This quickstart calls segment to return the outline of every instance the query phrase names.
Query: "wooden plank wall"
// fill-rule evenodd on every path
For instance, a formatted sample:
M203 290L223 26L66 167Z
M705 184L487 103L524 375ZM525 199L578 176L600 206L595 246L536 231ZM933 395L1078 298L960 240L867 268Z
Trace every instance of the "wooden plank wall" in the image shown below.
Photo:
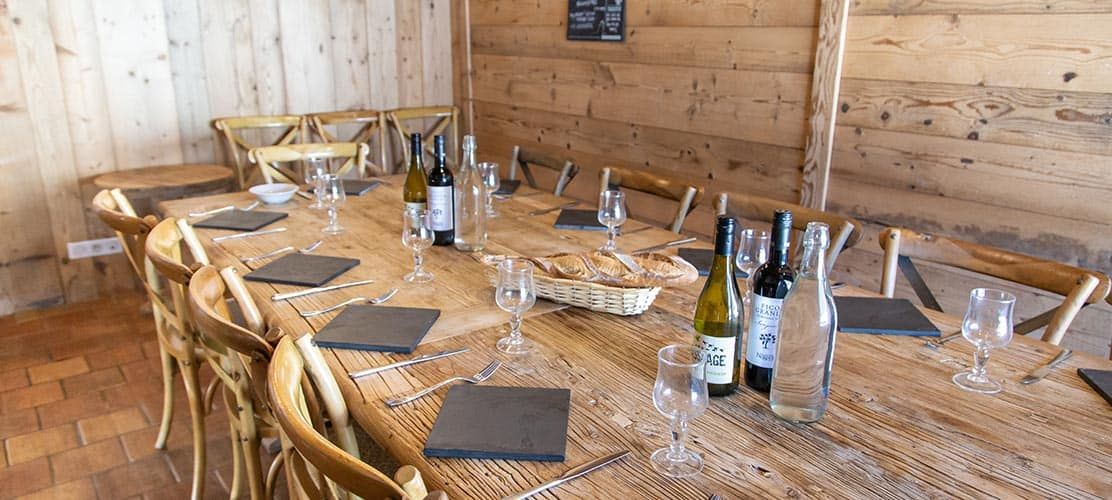
M896 225L958 237L1112 273L1112 111L1112 1L993 0L980 2L856 0L851 9L828 207L875 224L861 247L841 260L841 271L869 287L877 286L880 251L874 238L880 225ZM1106 305L1082 311L1064 343L1100 354L1108 354L1112 313ZM983 283L981 278L934 268L926 272L926 280L941 291L943 306L952 313L964 310L968 289ZM1019 316L1028 317L1048 307L1054 299L1019 289Z
M87 180L100 173L160 163L213 161L215 152L209 121L216 116L288 113L443 104L452 102L451 2L445 0L0 0L0 136L0 226L6 236L0 240L0 316L19 310L93 298L102 292L135 285L122 256L66 261L66 242L110 235L95 219L87 220L84 207L90 197Z

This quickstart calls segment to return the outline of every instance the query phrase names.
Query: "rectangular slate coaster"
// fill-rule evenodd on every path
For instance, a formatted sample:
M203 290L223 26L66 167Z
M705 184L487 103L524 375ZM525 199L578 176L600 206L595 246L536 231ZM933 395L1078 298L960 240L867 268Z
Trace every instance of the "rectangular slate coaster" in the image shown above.
M570 389L505 387L463 384L450 388L424 448L424 456L435 457L551 461L563 461L565 457L570 399Z
M243 211L238 209L220 213L192 224L194 227L216 229L220 229L240 231L255 231L272 223L288 217L288 213L257 210L249 211Z
M1082 368L1077 369L1077 374L1110 404L1112 404L1112 370L1101 370Z
M562 209L554 224L554 228L572 230L603 231L607 229L605 225L601 224L598 220L598 214L597 210L582 209Z
M244 280L313 287L319 287L361 263L358 259L291 253L271 262L245 275Z
M436 309L394 307L367 305L354 305L346 308L314 336L314 342L321 347L387 352L411 353L424 337L440 315L440 311Z
M918 336L939 336L940 332L908 299L898 299L863 297L835 297L837 313L838 330L845 333L861 333Z
M382 182L375 180L366 180L346 179L343 181L345 194L351 196L361 196L380 186ZM310 193L315 193L315 188L309 190Z
M501 179L500 181L499 188L492 194L497 195L510 195L514 193L519 187L522 181L518 179L517 180Z
M708 276L713 260L714 255L713 250L707 249L681 248L678 251L678 256L690 263L697 269L700 276ZM743 271L735 268L735 277L744 279L748 278L748 274Z

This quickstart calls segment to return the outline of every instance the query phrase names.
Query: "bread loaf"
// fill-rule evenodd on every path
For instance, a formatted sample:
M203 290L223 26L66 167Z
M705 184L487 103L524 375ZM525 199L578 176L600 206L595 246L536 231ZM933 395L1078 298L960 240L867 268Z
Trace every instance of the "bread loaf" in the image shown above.
M680 257L661 253L653 253L633 255L594 251L586 253L561 253L543 257L527 258L536 266L535 275L604 284L610 286L629 288L645 288L675 286L688 284L698 280L698 272L695 267ZM483 260L490 265L496 265L507 256L487 255Z

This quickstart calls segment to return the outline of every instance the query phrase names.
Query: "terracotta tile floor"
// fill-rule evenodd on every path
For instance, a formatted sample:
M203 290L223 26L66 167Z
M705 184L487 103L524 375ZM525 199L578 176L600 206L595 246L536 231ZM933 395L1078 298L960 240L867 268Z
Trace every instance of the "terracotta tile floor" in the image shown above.
M188 410L180 377L175 388L175 414L167 451L153 448L161 412L162 384L152 317L139 311L145 299L141 294L126 294L99 301L0 317L0 499L16 498L117 499L130 498L187 499L190 490L192 456L191 433ZM226 414L218 399L215 409L206 419L208 442L208 470L206 476L206 498L227 498L232 466ZM207 383L213 375L207 367L202 369L202 382Z

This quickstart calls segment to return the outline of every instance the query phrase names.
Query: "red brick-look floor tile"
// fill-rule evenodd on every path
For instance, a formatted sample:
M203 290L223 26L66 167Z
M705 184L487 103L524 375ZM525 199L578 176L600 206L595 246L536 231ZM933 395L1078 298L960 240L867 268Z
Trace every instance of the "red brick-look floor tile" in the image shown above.
M110 367L71 377L62 380L63 389L67 398L85 393L102 390L111 387L125 383L122 373L117 366Z
M120 410L100 416L79 420L77 424L82 443L86 444L95 442L147 427L149 423L145 415L136 407Z
M86 373L89 371L88 365L83 357L74 357L68 359L31 367L27 369L31 383L36 384L60 379Z
M164 456L153 456L144 460L132 463L97 474L94 478L96 489L101 498L124 498L141 494L148 491L158 491L177 482Z
M0 393L0 412L6 413L18 410L34 407L65 399L60 383L56 381L41 383L22 388Z
M12 412L0 413L0 439L4 439L12 436L29 433L39 430L39 421L35 409L25 409Z
M51 486L51 469L47 458L41 458L34 461L10 466L0 470L0 500L13 498L40 490Z
M55 482L66 482L70 480L92 475L127 463L127 459L120 442L118 438L112 438L50 456L50 460Z
M75 422L80 419L103 414L111 410L112 406L103 396L100 392L92 392L37 407L41 425L45 428L66 423Z
M13 464L22 463L77 447L79 443L73 424L66 424L34 432L11 437L5 440L8 463Z
M26 387L31 384L26 374L26 369L22 368L9 370L0 373L0 392Z
M97 493L91 478L83 478L40 490L31 494L19 497L18 500L97 500Z

